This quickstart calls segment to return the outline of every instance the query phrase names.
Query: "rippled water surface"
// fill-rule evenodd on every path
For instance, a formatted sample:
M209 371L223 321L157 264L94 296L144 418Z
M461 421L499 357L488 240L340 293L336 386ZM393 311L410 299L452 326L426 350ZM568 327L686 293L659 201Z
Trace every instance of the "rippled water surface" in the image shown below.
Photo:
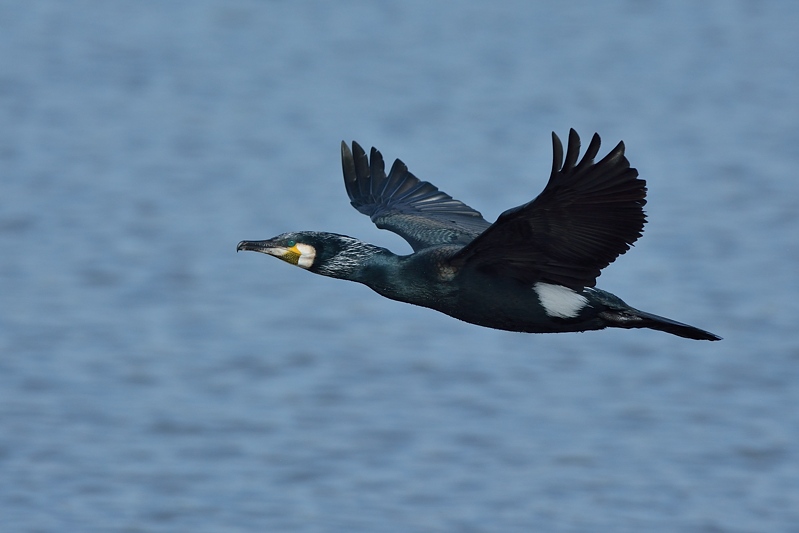
M3 531L587 532L799 532L799 303L799 214L799 95L798 9L788 2L639 3L505 3L176 1L172 2L45 2L0 2L0 456L0 521ZM649 220L644 238L604 273L599 284L637 307L703 327L726 337L722 343L695 342L647 330L554 335L511 334L474 327L439 314L380 298L363 286L314 276L259 254L235 254L235 243L308 228L348 234L405 253L409 247L349 207L340 174L339 143L342 139L378 146L389 161L400 156L414 172L494 219L502 210L529 200L544 186L551 162L550 130L565 136L570 128L603 135L603 153L624 138L629 158L649 184Z

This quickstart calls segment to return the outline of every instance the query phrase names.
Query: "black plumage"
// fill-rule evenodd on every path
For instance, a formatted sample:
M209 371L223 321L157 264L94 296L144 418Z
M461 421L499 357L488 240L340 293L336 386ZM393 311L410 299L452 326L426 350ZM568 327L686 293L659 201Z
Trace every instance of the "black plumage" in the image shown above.
M342 165L346 189L353 207L371 218L378 228L389 230L401 236L417 251L430 246L445 244L468 244L491 225L477 211L441 191L429 182L421 181L409 171L406 165L398 158L394 163L387 177L383 158L378 149L372 148L369 160L360 145L353 142L353 152L342 142Z
M634 309L613 295L594 287L602 269L628 250L641 235L645 223L646 183L628 163L622 142L596 163L601 141L595 133L581 160L579 135L571 129L565 154L559 138L553 133L553 163L550 178L542 193L530 202L503 212L492 225L477 211L413 175L398 158L386 175L383 156L373 147L369 157L357 143L342 144L342 165L346 189L352 205L381 228L394 232L409 242L415 253L400 257L385 249L341 235L317 232L288 233L265 241L241 241L237 249L264 252L319 274L360 282L389 298L431 308L471 323L499 329L530 332L590 331L609 327L657 329L692 339L719 340L716 335L678 322Z
M597 163L593 161L600 147L600 137L595 134L582 160L577 164L580 142L575 131L571 129L565 163L560 139L553 133L554 156L551 176L543 192L532 201L502 213L494 224L452 258L452 263L459 266L471 262L492 269L499 275L511 276L523 282L547 281L576 289L594 286L601 270L623 253L641 236L646 219L643 211L646 193L646 182L638 177L638 171L630 166L624 154L624 144L620 143L604 158Z

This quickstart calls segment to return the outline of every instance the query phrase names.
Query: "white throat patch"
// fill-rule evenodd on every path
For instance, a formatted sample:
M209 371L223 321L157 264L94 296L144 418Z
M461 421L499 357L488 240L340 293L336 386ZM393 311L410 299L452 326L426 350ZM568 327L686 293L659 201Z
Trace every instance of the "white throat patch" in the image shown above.
M548 316L560 318L575 318L583 308L587 305L588 301L586 297L567 287L548 283L538 282L533 287L538 296L539 300Z
M299 257L297 261L297 265L303 268L307 269L311 267L315 259L316 251L313 246L301 243L297 243L294 248L300 253Z

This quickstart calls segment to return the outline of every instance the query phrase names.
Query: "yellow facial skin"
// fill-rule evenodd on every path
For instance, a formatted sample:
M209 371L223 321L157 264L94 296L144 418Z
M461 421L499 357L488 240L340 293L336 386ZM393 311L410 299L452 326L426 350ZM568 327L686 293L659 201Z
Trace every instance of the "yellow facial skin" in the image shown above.
M315 258L316 252L315 248L313 246L301 243L297 243L289 248L278 248L282 251L281 255L273 254L281 259L291 264L307 269L313 264Z
M299 249L296 244L290 248L283 249L283 253L279 258L289 263L297 266L302 255L302 253Z

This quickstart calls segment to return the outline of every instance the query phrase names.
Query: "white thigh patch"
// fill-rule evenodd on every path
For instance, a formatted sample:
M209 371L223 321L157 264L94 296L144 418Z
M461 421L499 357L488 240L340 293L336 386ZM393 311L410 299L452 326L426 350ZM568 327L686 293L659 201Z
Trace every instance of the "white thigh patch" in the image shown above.
M587 298L568 287L540 282L534 285L533 288L537 294L540 302L548 316L561 318L573 318L577 316L582 309L586 306L588 302Z

